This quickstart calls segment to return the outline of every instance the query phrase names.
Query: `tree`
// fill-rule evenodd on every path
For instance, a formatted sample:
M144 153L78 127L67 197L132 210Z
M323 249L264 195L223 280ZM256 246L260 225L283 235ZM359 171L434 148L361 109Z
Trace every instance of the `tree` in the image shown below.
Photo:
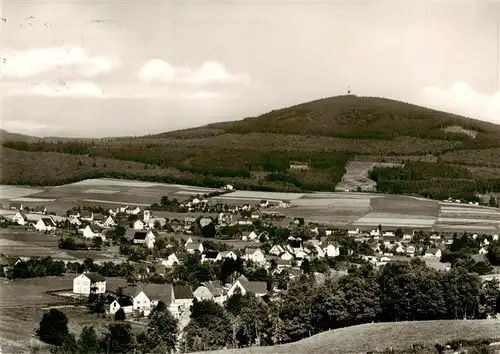
M187 351L195 351L214 350L223 348L232 342L232 330L229 317L224 308L220 305L210 300L194 301L191 310L191 320L184 330L184 349Z
M104 340L101 344L104 346L104 350L108 353L115 353L119 354L126 353L132 349L135 345L135 339L131 331L131 326L128 324L120 324L116 323L108 326L108 333L106 333Z
M93 313L102 314L106 312L106 300L104 295L100 294L90 293L88 299L88 306L90 313Z
M312 272L311 265L308 259L304 259L300 267L304 272L304 274L310 274Z
M122 309L124 308L121 308L117 310L114 316L115 321L124 321L126 319L126 315L124 310Z
M56 309L50 309L49 312L44 314L41 321L37 333L41 340L47 343L57 345L59 346L62 345L65 339L69 334L68 325L68 319L64 313Z
M486 256L490 263L494 266L499 266L500 264L500 244L496 243L490 247Z
M151 353L171 353L175 351L177 341L178 327L178 322L170 312L164 303L160 301L151 312L149 316L150 321L147 328L145 344L146 346L146 352Z
M210 223L203 227L201 227L201 232L203 237L208 238L214 238L216 234L216 230L215 226L213 222L210 222Z
M93 326L87 327L89 326L84 326L81 333L78 342L77 340L78 350L78 354L94 354L99 352L99 344L100 344Z

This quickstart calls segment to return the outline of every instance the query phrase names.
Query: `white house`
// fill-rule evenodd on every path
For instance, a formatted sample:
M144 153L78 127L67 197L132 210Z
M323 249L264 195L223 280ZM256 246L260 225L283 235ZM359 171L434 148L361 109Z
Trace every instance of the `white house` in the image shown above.
M204 282L193 292L193 296L199 301L206 300L212 300L217 303L222 304L226 300L225 291L221 283L217 280L213 280L215 281L210 281Z
M169 267L169 268L182 263L182 260L174 253L173 253L169 255L165 261L165 259L161 260L161 264L165 266L165 267Z
M406 248L406 253L410 255L413 255L415 252L416 251L415 246L412 245L408 245Z
M69 219L68 219L70 224L73 225L79 226L83 223L77 218L79 217L71 216L70 215Z
M234 189L233 185L228 184L224 186L224 189L229 191L233 191Z
M259 249L255 249L247 248L246 250L245 248L245 253L242 258L248 261L252 261L256 263L263 264L266 262L265 256L263 252Z
M254 232L256 231L253 231L249 232L244 232L242 235L242 240L245 241L253 241L258 240L258 234Z
M103 238L103 236L101 230L98 226L92 225L87 225L83 230L83 237L92 239L96 237L100 237Z
M283 247L280 245L275 245L269 250L269 254L276 256L278 256L284 252L285 251Z
M131 215L139 215L139 214L141 211L142 210L138 207L137 207L133 209L126 209L125 212L126 214Z
M442 252L440 249L434 248L428 248L425 252L424 257L429 258L439 258L442 256Z
M327 257L336 257L340 255L340 248L332 244L328 244L327 246L323 248L323 250L325 253Z
M235 282L230 288L227 293L228 298L232 296L238 288L243 296L247 293L252 293L256 296L261 297L267 295L267 283L259 281L249 281L244 277L239 277Z
M318 245L317 245L315 246L314 247L314 251L316 252L316 256L321 259L322 258L324 258L326 254L324 250Z
M190 237L187 242L185 244L185 248L187 252L193 254L197 251L201 253L203 253L204 248L201 242L194 242Z
M115 300L110 304L109 309L109 314L114 315L120 308L124 310L125 314L128 314L133 312L133 301L128 297L124 297L117 300Z
M150 249L154 248L154 244L156 241L156 233L151 230L142 230L140 231L135 231L133 236L132 243L133 244L138 244L143 245Z
M124 293L132 298L134 312L143 312L147 316L150 312L158 303L160 301L164 302L167 307L174 301L174 295L173 286L169 284L140 284L132 288L128 288L124 290Z
M179 306L182 306L187 309L188 308L193 304L194 296L191 287L188 285L176 285L173 290L174 292L174 296L173 303Z
M280 259L289 261L294 259L294 257L291 253L287 252L284 252L280 257Z
M488 253L488 251L485 247L481 247L481 248L478 253L481 255L484 255Z
M230 258L234 260L235 260L239 257L232 251L223 251L219 252L216 258L216 261L219 261Z
M102 226L106 228L111 228L116 226L117 225L115 221L111 215L103 222Z
M139 219L134 222L133 227L136 230L143 230L145 227L145 223L141 220Z
M374 229L370 231L370 236L373 237L380 237L380 230L378 229Z
M19 225L25 225L29 223L27 216L22 212L18 211L16 213L12 219L12 221L18 224Z
M80 216L80 220L81 219L85 221L92 222L94 218L94 213L87 210L83 210Z
M51 218L47 217L41 217L35 225L35 229L38 231L44 232L48 231L52 231L56 229L56 225L54 221Z
M355 228L357 229L349 229L347 233L349 237L350 236L356 236L360 234L360 232L359 228Z
M99 294L104 294L106 290L106 278L98 274L94 273L84 273L74 278L73 283L73 293L83 295L88 295L92 292Z

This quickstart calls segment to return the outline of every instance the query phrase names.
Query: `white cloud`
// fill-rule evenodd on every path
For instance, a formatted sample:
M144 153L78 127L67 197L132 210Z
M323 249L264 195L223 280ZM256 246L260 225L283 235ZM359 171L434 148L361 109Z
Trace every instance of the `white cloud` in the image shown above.
M165 61L158 59L152 59L142 66L138 75L139 79L145 82L176 83L206 84L217 83L236 83L248 85L250 82L250 78L248 74L244 73L232 74L228 72L223 64L211 61L203 63L199 68L175 67Z
M442 110L466 116L496 123L500 123L500 90L494 93L488 94L478 92L465 83L459 82L446 89L434 87L428 87L423 90L423 94L421 98L422 103L433 108Z
M60 68L67 67L75 68L78 74L89 77L109 72L119 67L121 63L119 59L115 57L105 56L89 56L80 46L61 46L63 47L42 48L38 48L25 51L7 51L2 54L2 61L1 68L2 76L20 78L26 78L52 71Z

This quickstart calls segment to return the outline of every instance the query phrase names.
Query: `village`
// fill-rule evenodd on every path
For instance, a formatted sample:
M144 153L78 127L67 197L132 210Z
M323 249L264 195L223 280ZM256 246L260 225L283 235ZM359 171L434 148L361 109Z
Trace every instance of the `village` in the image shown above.
M216 203L211 200L213 194L193 196L182 202L164 197L159 202L145 208L124 206L106 209L96 204L70 208L64 215L55 215L42 206L28 207L16 202L3 209L0 221L3 238L14 240L17 233L57 241L57 248L64 255L23 254L14 247L0 258L1 275L13 282L20 278L66 275L64 287L51 288L48 281L45 292L67 306L84 307L91 313L103 314L111 321L123 321L142 326L147 326L148 316L159 302L163 302L178 321L180 337L184 327L190 323L190 309L195 301L211 300L223 306L234 294L250 294L267 303L277 300L281 292L286 291L288 284L304 275L312 277L319 283L345 276L353 268L369 265L377 269L389 263L419 258L429 267L446 273L463 257L469 259L468 267L479 274L483 281L500 280L500 272L488 262L489 248L500 240L498 234L458 233L432 232L428 230L386 228L382 225L364 229L357 227L341 229L304 221L304 218L288 218L281 212L290 206L288 202L262 200L258 203L231 204ZM462 257L459 244L465 244L475 251ZM47 272L40 274L35 270L40 264L47 268ZM50 267L58 270L49 272Z

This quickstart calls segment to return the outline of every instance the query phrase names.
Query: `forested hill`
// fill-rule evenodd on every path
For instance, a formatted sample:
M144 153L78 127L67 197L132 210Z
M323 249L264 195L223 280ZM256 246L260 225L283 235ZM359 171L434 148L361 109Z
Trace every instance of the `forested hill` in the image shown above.
M13 167L2 175L2 183L31 184L58 184L91 176L119 176L131 178L143 178L146 174L131 167L130 162L143 163L149 179L214 186L230 183L241 189L289 191L313 190L332 191L345 173L348 162L352 160L406 162L405 167L373 171L381 192L417 194L440 199L451 194L458 198L473 200L478 192L500 191L500 126L451 114L388 99L348 95L321 99L238 121L208 124L202 127L144 136L88 140L82 139L45 138L39 139L2 133L3 143L2 163ZM71 161L72 168L64 168L65 161ZM291 166L306 166L306 169L295 169ZM44 171L43 166L51 166L51 171ZM98 158L107 158L108 162L99 162Z

